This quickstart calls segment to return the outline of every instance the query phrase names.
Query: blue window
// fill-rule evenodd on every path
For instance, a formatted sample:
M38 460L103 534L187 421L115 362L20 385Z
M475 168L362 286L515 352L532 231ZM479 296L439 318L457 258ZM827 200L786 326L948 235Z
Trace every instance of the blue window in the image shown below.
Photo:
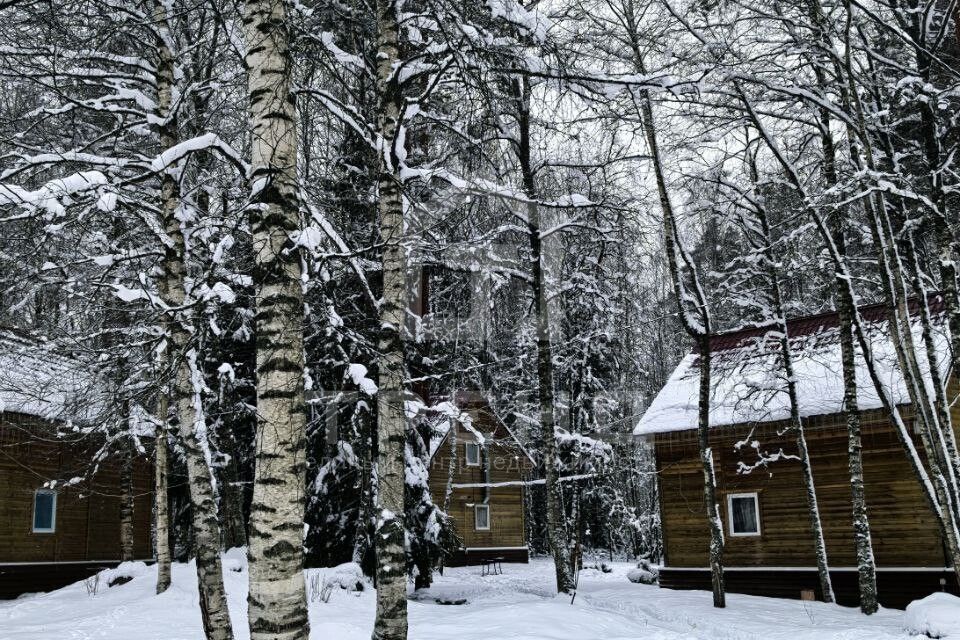
M36 490L34 497L33 532L42 533L51 533L55 531L56 517L56 492L48 490Z

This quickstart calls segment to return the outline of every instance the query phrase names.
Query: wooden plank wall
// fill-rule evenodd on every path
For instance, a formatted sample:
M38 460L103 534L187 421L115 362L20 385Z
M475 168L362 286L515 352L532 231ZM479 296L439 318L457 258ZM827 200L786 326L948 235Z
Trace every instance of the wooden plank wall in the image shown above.
M68 562L114 560L120 558L120 466L115 460L102 464L91 480L58 490L55 533L33 533L32 528L34 492L50 480L64 480L84 476L97 443L78 437L73 443L57 439L50 424L31 416L3 412L0 416L0 563L21 562ZM151 524L152 514L152 464L146 453L136 458L134 468L134 512L135 554L138 559L152 558Z
M525 545L523 487L518 485L490 489L490 531L476 531L473 504L483 503L483 488L458 488L452 492L448 513L453 519L456 532L464 547L519 547ZM490 458L488 483L522 481L529 473L532 465L504 428L493 425L493 418L484 410L470 410L474 428L484 434L494 433L493 442L487 447ZM433 500L442 508L446 491L451 452L449 437L440 445L431 463L429 480ZM475 442L475 435L456 424L457 463L454 484L483 483L482 467L466 465L465 442Z
M767 423L751 431L749 426L717 427L711 436L711 445L717 465L718 500L725 529L728 535L726 494L758 491L762 535L755 537L726 537L724 565L732 567L816 566L799 463L786 459L757 469L746 475L737 471L739 463L753 464L758 457L748 444L736 447L741 440L759 441L761 450L796 455L793 437L777 435L785 423ZM880 411L870 411L863 414L863 434L865 481L873 543L879 567L945 567L943 549L934 519L893 429ZM699 454L694 431L655 435L657 466L660 476L662 515L667 567L706 567L709 537L704 512ZM847 460L847 432L841 415L807 419L807 437L831 567L856 566L851 520L851 501Z

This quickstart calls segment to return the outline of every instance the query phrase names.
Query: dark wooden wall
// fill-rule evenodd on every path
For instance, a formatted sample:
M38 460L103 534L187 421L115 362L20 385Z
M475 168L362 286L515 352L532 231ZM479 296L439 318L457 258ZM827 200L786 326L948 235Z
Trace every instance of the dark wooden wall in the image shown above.
M759 425L716 427L710 438L717 469L718 501L727 534L726 494L758 491L762 535L755 537L726 537L724 564L731 567L815 566L813 543L799 465L794 459L777 462L746 475L738 472L738 463L755 463L756 455L748 444L735 448L739 440L759 441L761 450L796 454L793 435L777 435L784 423L770 423ZM890 421L877 410L863 414L863 439L866 495L876 560L880 567L945 567L945 557L935 522ZM707 567L708 532L704 512L699 454L694 431L655 435L655 443L660 484L666 565L670 567ZM856 566L851 519L851 498L847 460L847 431L842 415L807 419L807 436L831 568Z
M107 561L120 559L120 464L115 458L100 464L99 469L89 479L72 486L57 488L56 529L54 533L33 533L32 528L34 492L50 480L64 481L87 476L92 455L101 444L89 436L72 435L68 438L55 438L53 426L33 416L0 412L0 563L37 563ZM152 512L152 465L147 453L134 459L134 511L135 555L139 560L152 558L151 526Z
M454 521L456 532L464 547L520 547L526 545L524 523L524 487L516 483L512 486L491 488L489 497L490 513L490 531L475 530L474 509L469 505L483 503L484 492L482 488L455 488L450 498L449 513ZM475 429L483 434L494 433L494 438L486 450L490 458L488 483L522 482L532 467L529 460L504 428L494 422L494 418L484 409L470 411ZM448 470L451 456L449 433L446 440L441 443L431 462L429 481L434 502L442 508L447 488ZM466 466L465 443L475 441L474 435L457 424L452 428L456 429L457 462L454 484L484 483L481 466ZM469 555L461 558L466 562L474 557ZM506 557L503 552L495 555Z

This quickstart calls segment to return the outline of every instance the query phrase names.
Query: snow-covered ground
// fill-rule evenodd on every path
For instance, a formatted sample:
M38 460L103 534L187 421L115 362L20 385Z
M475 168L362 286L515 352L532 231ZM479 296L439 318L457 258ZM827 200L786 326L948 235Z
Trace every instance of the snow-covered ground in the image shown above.
M631 565L613 563L611 574L588 568L581 573L578 594L572 606L569 598L552 595L552 564L537 559L529 565L505 564L503 575L481 577L479 567L448 569L430 590L415 594L409 605L411 640L436 640L454 638L461 640L588 640L651 639L875 640L911 638L904 628L904 612L886 609L869 618L855 610L832 605L731 594L725 610L713 610L708 592L671 591L629 582L625 576ZM83 581L51 593L30 595L13 601L0 602L0 638L7 640L115 639L120 640L192 640L202 638L195 577L192 565L174 565L172 589L158 597L154 592L155 569L136 564L131 582L110 588L104 584L110 576L102 577L94 595ZM327 640L368 640L374 615L374 593L369 589L358 594L336 588L326 604L314 595L310 608L312 638ZM242 555L233 550L224 562L226 584L237 640L246 638L246 570ZM308 571L308 588L313 594L328 570ZM467 599L464 605L437 604L436 600Z

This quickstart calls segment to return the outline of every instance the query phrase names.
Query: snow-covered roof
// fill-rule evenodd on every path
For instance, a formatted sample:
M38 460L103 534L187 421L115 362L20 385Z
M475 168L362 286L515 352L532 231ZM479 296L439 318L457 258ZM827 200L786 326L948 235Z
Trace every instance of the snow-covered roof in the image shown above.
M441 444L445 441L454 422L460 423L463 428L473 433L479 442L483 442L484 438L482 434L475 430L472 425L472 418L470 414L458 407L455 403L447 401L430 407L424 407L431 430L431 435L429 445L429 455L432 460Z
M769 328L753 328L714 336L711 342L712 367L710 425L717 426L788 420L790 410L777 335ZM837 313L833 312L789 320L788 325L801 417L842 412L843 385ZM684 357L632 431L635 436L696 429L698 421L699 353L693 352ZM907 404L909 399L888 332L885 307L879 305L860 307L879 376L896 404ZM932 297L929 304L934 326L933 337L940 373L945 378L949 368L949 342L945 327L942 298ZM859 409L876 409L883 406L857 348L856 373ZM914 341L925 382L930 385L918 321L913 327ZM918 312L913 304L910 312Z
M488 438L473 425L473 418L467 410L451 401L446 401L430 407L421 404L416 410L423 412L431 429L431 436L429 444L429 455L432 460L440 447L446 440L454 423L458 423L461 429L472 434L477 442L483 444ZM494 428L494 434L500 427L504 429L509 437L513 440L530 461L535 462L528 451L507 425L486 406L485 410L494 418L498 426Z
M65 420L82 421L90 417L96 400L93 391L98 386L94 384L95 377L81 362L56 353L45 344L9 329L0 328L0 412L14 412L37 416L49 420Z

